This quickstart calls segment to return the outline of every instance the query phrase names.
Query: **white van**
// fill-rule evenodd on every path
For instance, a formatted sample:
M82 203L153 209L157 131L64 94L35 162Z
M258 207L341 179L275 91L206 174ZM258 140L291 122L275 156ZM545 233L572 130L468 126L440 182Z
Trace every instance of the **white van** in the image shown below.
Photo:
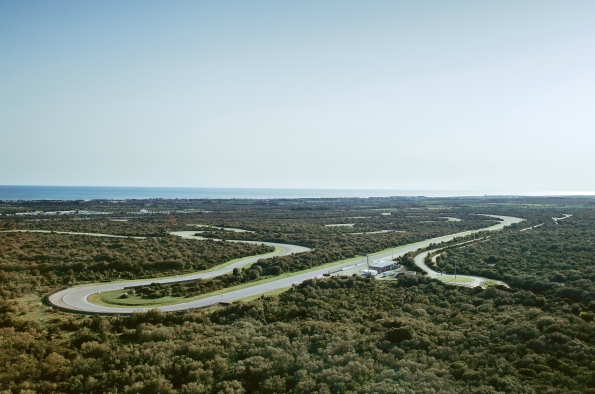
M375 276L379 273L378 272L377 270L362 270L362 276Z

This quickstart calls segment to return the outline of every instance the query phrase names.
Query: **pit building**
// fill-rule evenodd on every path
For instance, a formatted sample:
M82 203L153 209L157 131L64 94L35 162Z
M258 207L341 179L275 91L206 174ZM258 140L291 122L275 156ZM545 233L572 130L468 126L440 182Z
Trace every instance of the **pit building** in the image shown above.
M369 269L374 270L375 270L379 273L385 272L387 271L391 271L399 268L400 266L397 262L393 261L380 261L376 262L370 263Z

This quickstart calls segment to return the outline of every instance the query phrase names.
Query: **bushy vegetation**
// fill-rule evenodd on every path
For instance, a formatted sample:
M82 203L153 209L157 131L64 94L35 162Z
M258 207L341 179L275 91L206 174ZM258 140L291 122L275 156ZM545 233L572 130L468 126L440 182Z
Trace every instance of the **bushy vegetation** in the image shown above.
M474 273L504 280L513 278L534 276L547 278L552 282L566 282L566 276L589 272L595 264L595 211L584 210L556 223L551 218L545 221L542 226L524 231L507 231L491 235L489 239L461 248L455 248L437 258L437 264L449 271L456 257L460 273Z
M186 240L172 236L143 239L109 238L75 235L36 233L0 233L0 274L16 278L22 276L29 277L27 281L41 287L46 286L75 283L83 281L93 281L150 277L179 274L207 269L236 258L272 252L274 248L270 246L206 240L202 241ZM11 284L15 280L6 280Z
M155 311L123 317L76 316L40 305L40 293L72 281L103 280L143 275L150 276L207 268L238 256L265 252L254 245L223 242L186 240L169 236L139 240L46 234L0 233L0 393L379 393L595 393L595 216L590 198L479 199L363 199L301 201L173 202L150 202L164 209L185 207L213 211L208 213L147 218L165 231L196 229L193 223L250 229L256 233L236 233L236 237L258 237L316 247L315 252L262 260L251 267L218 278L169 286L148 286L137 290L142 296L196 295L283 272L291 272L428 236L486 226L487 218L472 220L478 212L524 217L527 221L464 246L449 249L437 259L437 266L449 273L456 256L459 272L504 280L510 287L471 288L450 286L418 274L390 282L351 277L307 281L283 294L201 311L166 313ZM406 232L353 235L357 227L324 227L331 223L350 223L346 218L374 216L368 231L388 229L390 219L395 223L410 214L417 217ZM0 220L1 228L22 228L38 222L12 218ZM70 230L70 218L55 218L55 229ZM441 216L467 218L461 222L433 221ZM145 206L122 201L121 211ZM574 216L556 223L551 218L567 213ZM145 232L144 224L137 229L130 225L130 235ZM412 265L410 254L401 261ZM542 223L541 227L519 231Z
M36 321L14 316L14 312L5 312L4 328L0 332L3 348L0 360L6 367L0 375L0 387L16 392L25 389L41 392L102 393L108 392L141 393L341 393L345 392L376 393L412 392L515 393L595 392L595 374L591 371L595 358L595 323L579 318L565 301L548 300L529 306L524 301L532 296L530 292L457 288L424 278L409 277L396 282L382 282L358 278L336 278L307 282L279 297L262 298L246 304L240 303L212 312L189 312L164 314L157 311L119 318L56 316L43 326Z
M168 232L178 229L177 221L173 215L161 215L137 217L133 217L129 219L120 219L118 215L102 215L98 217L88 217L76 215L61 216L37 219L11 217L0 222L0 229L7 230L23 229L30 230L38 230L106 234L111 235L145 237L160 237L167 236Z
M233 272L212 278L206 279L201 279L184 282L180 282L173 284L163 284L155 283L148 285L135 287L129 290L124 296L135 295L145 298L159 298L168 296L179 297L192 297L250 282L254 282L262 279L260 275L262 271L259 266L255 266L249 269L243 268L234 268Z
M452 270L456 258L459 273L479 275L490 278L503 280L513 287L528 290L535 294L543 296L565 299L574 304L575 311L584 311L583 317L592 319L595 308L595 212L587 210L577 212L571 217L555 222L550 218L540 226L526 231L506 231L493 235L488 239L463 247L450 249L436 258L436 268L448 272Z

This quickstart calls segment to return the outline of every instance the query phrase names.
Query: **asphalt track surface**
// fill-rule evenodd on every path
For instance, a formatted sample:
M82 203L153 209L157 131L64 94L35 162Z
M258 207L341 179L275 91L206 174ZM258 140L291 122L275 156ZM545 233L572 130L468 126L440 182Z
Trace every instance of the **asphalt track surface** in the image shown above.
M88 302L87 298L92 294L104 291L122 290L126 287L145 285L153 283L172 283L201 278L209 278L227 273L237 267L241 267L262 258L262 256L254 256L236 262L221 269L172 278L156 279L146 279L134 281L120 282L71 287L51 294L48 298L49 303L61 309L81 313L110 314L128 314L136 312L145 312L151 309L159 309L165 312L207 307L219 303L229 303L247 297L254 296L275 290L290 287L305 280L320 277L329 271L328 267L291 276L214 296L168 306L143 308L135 307L126 308L102 306ZM482 231L491 231L500 230L506 226L523 221L523 219L513 217L492 215L485 215L502 221L489 227L476 230L472 230L430 239L415 243L387 250L369 255L370 262L391 259L430 245L434 243L447 242L456 238ZM270 245L282 249L280 253L266 255L269 257L309 251L309 249L300 246L262 242L248 241L249 242ZM187 238L201 238L192 236L197 231L187 231L174 234ZM337 266L345 265L345 261L337 262Z
M460 275L459 273L458 277L465 278L469 278L473 280L470 282L463 282L449 281L445 280L444 283L454 284L460 286L471 287L482 286L482 282L489 281L502 285L507 286L504 282L498 280L485 278L484 277L469 275ZM415 264L427 273L429 277L434 279L438 279L443 276L440 272L435 271L428 267L425 263L425 259L428 254L444 249L442 248L432 250L428 251L418 254L414 259ZM448 274L447 277L452 277L452 274Z
M264 255L252 256L240 259L233 263L219 269L207 271L203 271L192 274L173 277L137 280L87 285L68 288L51 294L48 298L49 303L59 308L75 312L102 313L130 313L134 311L154 309L152 308L116 308L104 307L90 303L86 300L91 294L108 291L119 290L126 288L152 284L153 283L172 283L200 279L205 279L225 274L233 271L234 268L240 268L248 264L253 263L263 258L268 258L276 256L282 256L310 251L310 248L294 245L268 242L250 241L230 241L233 242L243 242L255 244L262 244L272 246L277 249L275 252ZM196 231L187 231L183 232L176 232L172 234L189 239L204 239L191 235L196 233ZM191 306L187 308L192 308L197 306ZM211 300L210 304L215 303ZM165 310L164 307L159 309Z

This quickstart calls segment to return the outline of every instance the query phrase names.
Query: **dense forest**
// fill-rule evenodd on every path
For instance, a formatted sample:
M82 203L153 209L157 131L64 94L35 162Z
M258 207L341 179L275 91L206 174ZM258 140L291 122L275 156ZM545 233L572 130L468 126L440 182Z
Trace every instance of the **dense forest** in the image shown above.
M25 389L47 392L99 393L112 392L149 393L232 393L255 392L335 393L348 392L375 393L412 392L514 393L595 392L595 373L591 370L595 359L595 323L580 318L564 300L548 300L528 306L525 300L533 295L525 290L466 289L449 286L423 278L412 277L389 283L358 278L332 279L307 282L279 297L262 298L246 304L240 303L211 312L161 313L157 311L125 317L50 318L45 324L15 316L19 312L5 310L2 333L3 349L1 362L7 366L0 378L2 386L15 392Z
M587 198L485 198L459 199L362 199L195 201L80 202L78 209L113 211L111 216L78 220L78 215L60 215L44 220L0 215L0 229L32 229L149 235L147 239L111 238L45 233L0 233L0 393L448 393L595 393L595 200ZM436 256L435 268L451 272L455 258L460 272L504 280L510 287L468 288L447 285L418 274L387 282L354 276L307 281L281 294L199 311L164 313L155 310L147 313L110 317L75 315L50 308L42 303L43 294L65 284L133 277L148 277L205 269L234 258L270 251L267 247L213 240L195 241L167 235L170 231L205 230L214 238L257 237L314 246L313 252L261 260L251 267L212 280L192 282L175 286L147 286L137 291L144 296L201 294L281 272L293 272L362 252L378 250L425 237L489 225L491 218L476 216L481 213L517 216L528 220L499 232L479 235L472 243L448 248ZM27 210L73 209L65 202L1 202L0 212L13 214ZM125 222L112 220L132 211L148 209L146 203L168 213L140 215ZM255 233L237 233L189 225L194 224L248 229ZM398 230L403 232L370 233L382 230ZM351 224L355 225L330 227L326 224Z
M200 279L172 284L167 284L153 283L149 285L133 287L122 294L122 298L127 298L134 295L144 298L158 298L170 296L177 297L192 297L250 282L255 282L266 277L261 277L262 270L259 265L254 265L248 268L234 268L232 273L222 275L208 279Z
M263 245L206 240L201 242L184 240L176 236L142 239L113 238L76 235L41 233L2 233L0 237L0 272L8 278L16 278L25 274L30 283L41 289L51 286L103 280L128 279L172 275L204 270L236 258L272 252L275 248ZM16 279L7 281L10 285L22 281Z

